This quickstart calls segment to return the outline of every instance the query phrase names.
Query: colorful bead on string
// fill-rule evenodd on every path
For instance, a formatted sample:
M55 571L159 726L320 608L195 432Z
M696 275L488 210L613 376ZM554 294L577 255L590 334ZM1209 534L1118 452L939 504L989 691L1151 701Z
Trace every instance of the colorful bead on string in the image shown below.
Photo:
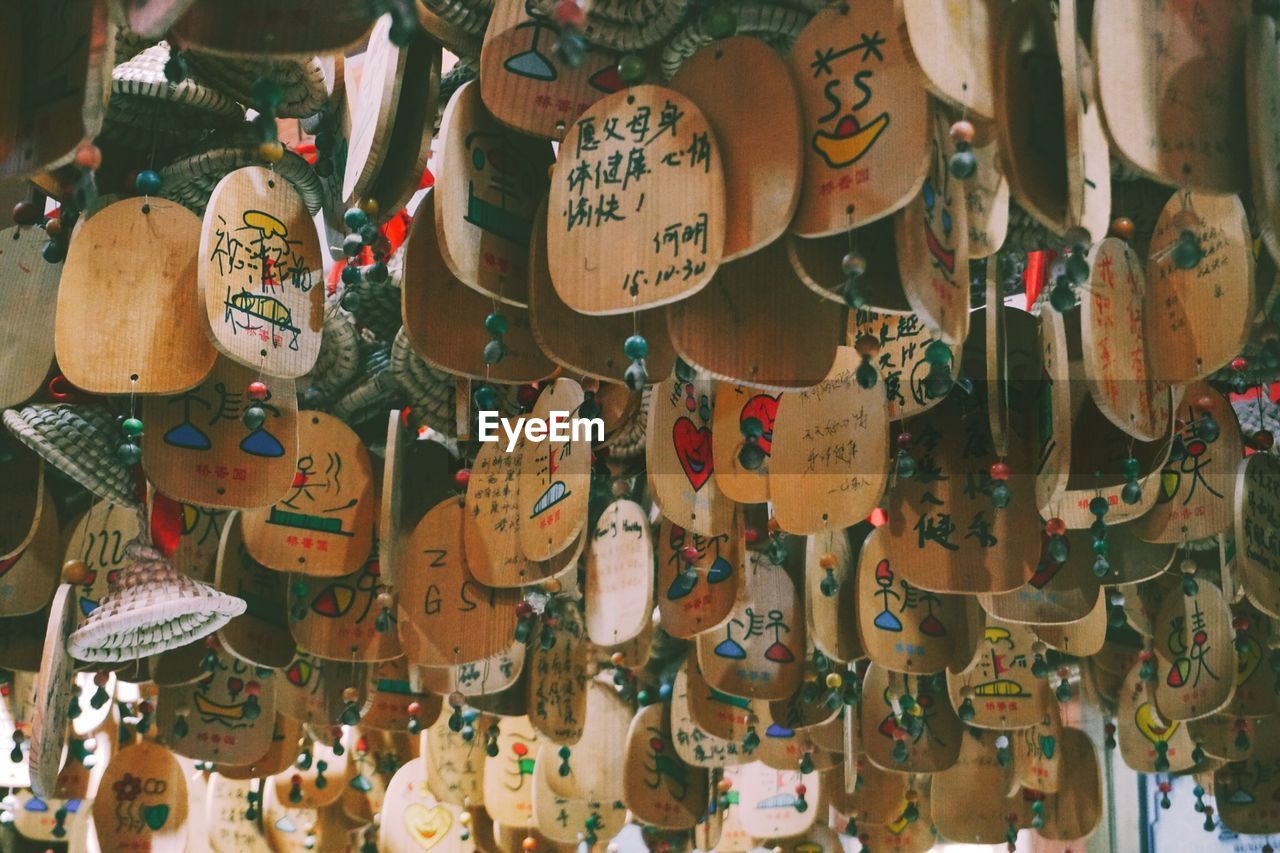
M963 181L972 178L976 173L978 165L977 159L972 149L972 144L975 134L975 128L971 122L961 119L952 125L949 132L950 137L955 146L955 151L948 160L948 170L952 177Z
M641 391L648 382L648 377L645 363L648 353L648 347L647 340L639 334L633 334L624 341L623 349L624 353L630 360L630 364L624 373L624 381L631 390L637 392Z
M856 369L855 376L858 385L864 389L869 389L875 386L878 376L878 371L872 360L878 354L881 348L880 341L875 335L863 334L856 339L855 349L861 358L859 365Z
M1092 550L1095 557L1092 569L1095 576L1099 578L1104 578L1110 573L1111 567L1108 559L1109 549L1109 544L1107 540L1108 529L1104 519L1110 508L1109 499L1099 494L1089 501L1089 511L1096 517L1090 528L1092 536Z
M588 45L583 33L586 23L585 11L579 0L557 0L552 11L552 19L558 28L557 38L553 46L553 50L558 59L570 68L579 68L584 64L588 51Z
M851 250L842 257L841 268L843 279L842 296L847 307L854 309L862 309L868 305L868 298L865 287L864 278L867 268L867 263L865 257L855 250Z

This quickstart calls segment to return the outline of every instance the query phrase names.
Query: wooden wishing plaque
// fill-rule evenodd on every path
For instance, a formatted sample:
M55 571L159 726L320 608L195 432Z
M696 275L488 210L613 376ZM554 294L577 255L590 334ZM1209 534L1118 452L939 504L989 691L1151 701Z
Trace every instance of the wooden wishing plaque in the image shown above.
M999 764L989 734L981 737L966 734L961 740L960 752L955 765L933 776L930 795L932 821L939 835L953 842L967 844L1004 844L1009 815L1017 815L1020 824L1024 815L1029 819L1029 807L1021 804L1021 798L1008 795L1013 787L1014 767Z
M1275 618L1280 618L1280 542L1276 536L1276 521L1280 516L1280 462L1270 453L1253 453L1241 461L1234 492L1236 559L1234 565L1239 574L1238 578L1249 600L1257 607Z
M1232 616L1221 590L1205 577L1197 579L1195 595L1187 596L1181 588L1175 587L1167 594L1153 624L1153 645L1158 662L1154 699L1162 718L1183 721L1205 717L1224 708L1231 700L1236 687L1237 660L1233 644Z
M539 350L531 330L528 310L514 305L504 305L498 310L508 319L508 330L502 339L507 353L498 363L486 366L483 354L485 346L491 339L484 325L485 317L494 311L493 299L463 284L446 268L436 233L434 208L436 189L424 196L411 223L405 251L402 303L405 330L416 352L431 366L452 374L478 380L508 383L524 383L542 379L555 371L555 365ZM440 305L448 305L450 310L441 312Z
M1029 627L988 617L975 653L965 670L957 673L948 667L947 681L953 707L959 708L964 700L961 694L963 686L971 691L969 697L976 716L966 724L972 727L988 729L1015 729L1032 725L1041 718L1047 702L1052 701L1043 683L1032 674L1031 665L1033 658L1032 647L1035 637Z
M742 585L742 556L745 546L736 523L726 532L708 536L691 532L663 517L657 536L658 559L656 597L663 630L672 636L687 639L721 624L729 617ZM697 578L693 581L684 573L690 564L697 570ZM690 563L683 549L692 547L695 559Z
M290 573L291 600L289 610L289 628L299 648L310 654L335 660L357 661L382 661L401 656L399 640L393 626L381 632L376 626L381 611L376 598L389 589L381 574L378 558L375 553L361 568L347 575L320 577Z
M334 53L363 40L372 23L369 11L362 7L354 7L342 0L281 0L265 6L253 0L196 0L174 25L173 34L180 39L219 54L257 58L266 55L305 56Z
M804 669L805 631L803 602L786 567L772 564L761 552L749 551L747 555L744 585L728 621L722 627L697 635L697 652L700 668L708 684L717 689L736 696L773 700L788 698L799 685Z
M514 450L508 453L502 441L482 443L473 463L467 485L463 536L468 568L477 581L487 586L501 588L517 587L542 579L547 575L542 566L524 555L520 537L521 517L518 501L520 485L519 475L525 442L521 436Z
M180 764L167 749L152 742L138 741L119 751L112 757L99 782L99 795L94 798L92 810L99 843L104 850L138 849L161 853L179 853L186 850L188 801L186 780Z
M422 760L426 768L426 782L433 795L441 801L459 805L469 801L473 805L483 805L483 781L486 753L481 737L468 741L448 727L448 714L442 714L421 736ZM487 730L490 721L482 717L477 719L476 730Z
M1071 727L1063 727L1059 737L1058 752L1061 764L1069 775L1069 782L1060 786L1058 791L1045 797L1045 825L1037 831L1046 839L1070 842L1088 837L1098 826L1102 815L1102 775L1094 745L1086 732Z
M84 561L88 569L85 582L76 589L77 606L81 615L86 616L98 606L119 571L126 563L125 546L139 534L139 515L134 509L117 506L104 501L97 501L77 520L70 524L64 560L79 559Z
M1245 63L1245 106L1248 129L1248 160L1251 179L1251 192L1257 225L1273 259L1280 256L1280 122L1276 118L1280 113L1280 44L1277 38L1276 20L1267 15L1255 15L1250 21L1244 37Z
M762 503L768 500L768 471L772 448L773 431L781 393L732 383L717 383L712 424L712 451L717 483L722 493L734 501L741 503ZM743 445L742 422L752 417L760 421L762 432L755 443L764 454L764 461L755 469L744 469L739 460L739 453Z
M710 691L700 675L691 682L690 673L697 672L697 659L690 657L677 671L672 688L672 698L670 706L670 723L677 756L689 766L706 768L730 766L752 760L738 740L724 738L711 733L699 724L692 715L692 691ZM737 709L737 716L743 716L742 709Z
M1278 827L1274 805L1280 797L1280 775L1275 772L1276 763L1280 761L1280 740L1273 736L1255 740L1254 747L1248 758L1228 765L1213 772L1213 793L1223 827L1241 834L1270 834L1276 832Z
M0 559L0 616L8 617L28 614L39 610L49 603L58 589L60 545L56 504L51 490L43 486L43 469L37 478L41 484L37 513L26 535L26 540L15 550Z
M878 666L890 671L923 675L939 672L952 662L963 640L962 634L966 628L962 602L958 597L921 590L899 576L886 548L887 530L877 527L865 540L858 555L856 578L849 578L849 586L856 585L857 628L865 654Z
M66 651L66 641L77 626L75 595L71 584L61 584L57 589L49 614L40 667L35 690L36 703L30 733L30 747L27 755L32 789L44 800L54 796L65 744L71 695L74 685L74 660Z
M884 382L883 391L888 401L888 416L890 420L900 420L925 411L942 402L944 397L931 397L925 393L924 384L930 366L924 353L935 340L941 340L917 314L884 312L871 309L859 309L849 315L848 341L855 342L863 335L875 336L879 344L879 351L871 360L878 370L880 380ZM959 357L959 344L948 344L953 360Z
M800 108L796 89L784 60L773 46L746 35L711 42L686 60L669 85L699 104L709 122L723 159L726 222L723 261L739 258L777 240L785 231L798 205L803 163ZM771 132L761 133L760 116L767 116Z
M649 623L653 608L654 557L647 516L641 505L629 500L617 500L605 508L591 533L588 547L584 588L586 630L593 643L604 646L617 645L638 636Z
M1142 441L1155 441L1164 437L1169 421L1169 396L1164 384L1155 380L1147 358L1148 345L1144 319L1148 306L1145 296L1148 288L1142 262L1128 242L1108 236L1094 246L1089 256L1090 272L1089 286L1081 296L1081 326L1085 372L1094 401L1100 411L1120 429ZM1159 311L1162 307L1153 301L1149 310ZM1186 346L1186 338L1179 336L1179 345Z
M543 648L540 643L531 644L528 651L528 719L535 729L558 744L571 746L580 740L585 720L588 676L587 666L597 653L586 635L582 617L574 607L568 607L558 616L555 628L556 643L550 648Z
M282 679L277 675L260 676L256 667L223 652L215 652L213 669L194 684L161 688L157 709L157 730L174 752L196 759L236 765L248 764L262 758L271 747L276 715L276 684Z
M222 534L230 515L229 511L176 502L163 495L153 491L149 507L150 523L153 530L159 525L175 521L179 532L177 544L168 560L174 569L206 583L214 583Z
M551 787L550 780L558 777L558 768L561 760L553 750L547 749L539 753L533 777L533 816L540 833L558 844L573 844L579 840L579 835L585 831L595 831L599 837L610 838L616 836L626 822L627 809L620 798L602 800L592 796L569 798L558 795Z
M791 233L786 238L788 259L801 282L828 301L845 304L844 291L847 278L843 270L843 259L851 251L858 251L866 259L866 270L861 279L870 310L904 313L910 312L897 264L894 234L894 218L889 216L848 232L842 231L824 237L807 238Z
M563 139L575 117L586 111L595 100L624 86L617 72L617 56L589 42L585 44L585 58L577 67L564 63L554 46L557 25L535 4L520 0L498 0L493 5L480 54L480 75L479 91L486 109L501 123L524 133L556 140Z
M1240 428L1233 409L1228 400L1203 381L1187 385L1177 414L1183 426L1173 436L1173 447L1157 481L1156 506L1139 521L1138 535L1150 542L1167 543L1207 538L1230 529L1234 521L1235 479L1243 452ZM1216 430L1207 425L1206 418L1212 418ZM1207 403L1207 411L1199 409Z
M0 555L11 557L32 541L44 508L46 487L44 477L44 467L40 458L24 446L14 442L7 459L0 461L0 474L9 485L0 495Z
M574 545L585 528L591 472L591 433L571 423L567 441L548 434L545 441L526 443L519 458L517 478L519 489L516 503L520 517L519 528L521 545L525 558L546 562ZM571 419L577 417L584 398L583 390L573 379L560 378L542 388L529 418L533 421L542 421L550 431L555 413L567 413Z
M433 193L435 225L440 253L451 274L460 282L500 301L525 306L528 301L528 256L535 216L547 190L547 170L555 160L548 140L526 136L503 126L489 113L481 99L481 83L471 81L457 90L444 113L440 130L442 167L438 172Z
M551 182L548 215L548 251L553 283L565 304L583 314L615 314L670 303L699 291L711 280L721 259L725 236L725 193L722 158L709 122L696 104L674 90L643 84L603 97L577 118L560 147Z
M1010 189L1000 157L999 142L995 123L981 120L972 121L975 128L972 150L977 162L977 172L961 186L965 196L969 258L974 259L992 256L1002 247L1007 237L1010 215Z
M803 834L813 825L818 809L811 806L802 810L796 807L799 800L795 790L802 783L806 789L806 799L811 804L820 801L820 778L817 773L802 774L796 771L780 771L758 761L729 769L725 776L733 780L733 790L738 792L739 819L747 833L756 838L781 838Z
M30 398L45 380L53 361L55 337L55 311L63 266L45 262L40 254L49 239L41 228L14 226L0 231L0 279L6 283L0 291L0 355L7 368L0 378L0 405L7 407L16 405Z
M1065 764L1062 753L1058 748L1062 733L1062 727L1058 706L1051 703L1046 708L1046 713L1035 725L1015 731L1009 736L1014 769L1015 785L1041 793L1054 793L1062 789L1062 771ZM1068 766L1067 770L1075 770Z
M259 666L278 668L286 665L294 658L295 642L287 619L288 597L288 578L286 574L269 569L254 560L245 546L239 515L228 520L223 530L217 563L216 587L220 591L246 601L246 611L232 619L216 633L226 650L236 657Z
M1144 681L1141 677L1141 663L1134 660L1122 682L1116 719L1118 744L1123 763L1138 773L1156 773L1156 760L1162 748L1169 763L1166 772L1177 772L1189 769L1194 765L1192 754L1194 747L1186 725L1178 721L1167 720L1157 710L1153 699L1157 684Z
M1039 554L1039 521L1032 476L1019 474L1033 470L1028 443L1011 430L1007 463L1014 473L1007 482L1013 498L1008 506L998 510L989 495L995 484L989 473L990 465L997 461L982 395L958 393L911 424L912 446L909 451L919 467L915 477L899 483L889 494L888 556L902 577L916 587L937 591L971 593L1009 591L1025 582Z
M380 811L378 843L379 849L396 853L437 850L441 853L457 853L474 849L475 843L463 840L463 832L469 828L459 820L461 806L438 801L428 787L425 761L411 760L401 765L388 783Z
M650 403L646 445L647 475L654 499L667 519L687 530L708 537L726 532L732 522L732 503L720 491L716 481L711 427L716 385L710 379L698 378L685 382L673 375L654 387Z
M403 549L403 567L397 582L397 621L401 644L412 662L427 665L454 665L478 661L502 651L510 645L516 625L515 604L522 598L519 591L487 588L476 582L467 567L463 547L463 505L460 499L450 498L430 510L414 529Z
M270 507L246 510L242 515L243 542L255 560L275 570L299 572L316 577L332 577L355 572L368 559L373 543L375 508L371 461L359 436L341 420L325 412L309 411L298 413L298 455L290 493Z
M494 821L514 825L524 825L532 819L533 775L537 758L543 743L525 716L514 716L496 720L499 730L497 741L498 750L496 755L487 755L483 761L483 801L485 809Z
M289 663L276 678L278 711L291 718L309 724L324 727L333 726L338 723L346 704L343 694L348 687L354 687L357 691L355 706L364 708L368 689L368 665L360 663L329 661L298 651Z
M769 488L775 519L782 530L795 534L814 534L824 530L846 528L869 516L879 503L888 482L889 447L887 411L879 384L866 389L854 378L860 357L852 347L838 347L835 363L826 378L816 385L781 395L773 430Z
M706 807L708 792L708 775L705 770L687 765L677 754L666 706L661 703L656 703L641 708L632 721L627 738L623 800L638 820L665 829L690 829L697 823Z
M787 257L785 238L751 255L723 265L707 288L667 308L668 330L673 346L685 361L718 378L772 387L804 387L820 383L832 368L837 346L842 342L845 330L844 310L801 285Z
M205 807L210 820L207 829L209 833L209 844L214 853L271 853L271 849L256 822L245 817L247 800L250 793L257 790L257 780L228 778L220 773L209 775Z
M260 403L267 416L262 424L251 430L243 422L244 411L255 403L247 395L248 385L259 377L257 371L220 356L206 379L191 390L175 396L144 396L141 415L150 434L143 444L143 469L157 490L174 499L210 507L233 509L267 506L287 496L292 484L298 452L298 419L296 394L291 379L270 379L267 398Z
M309 767L297 766L266 780L266 786L274 788L277 799L281 802L288 802L301 809L321 808L336 802L342 797L346 781L354 775L354 765L349 750L350 738L343 737L347 742L340 751L317 739L306 739L299 743L300 749L311 753L313 760ZM296 801L288 795L296 777L300 798Z
M1151 377L1159 382L1180 383L1203 377L1223 366L1240 353L1254 316L1254 267L1249 224L1239 197L1176 191L1161 212L1152 235L1146 269L1147 284L1143 327ZM1178 267L1179 243L1194 238L1204 256L1189 270Z
M854 582L858 550L850 540L861 541L870 524L860 524L852 530L825 530L808 537L805 544L805 618L808 631L808 640L816 650L838 661L852 661L865 655L859 631L858 585ZM835 594L829 594L824 585L828 576L837 584Z
M967 201L962 184L951 175L948 165L950 150L947 134L952 119L940 105L931 102L929 118L929 150L928 169L920 192L894 217L895 243L904 292L912 309L937 336L948 343L961 344L967 335L969 318L969 269Z
M165 200L136 197L110 204L78 227L67 256L58 288L55 347L60 368L71 383L88 392L106 394L175 393L199 384L211 370L217 353L208 341L200 315L196 262L191 250L199 240L200 220L183 206ZM87 335L89 329L111 329L111 334Z
M1227 3L1211 15L1191 5L1171 7L1159 0L1122 0L1098 5L1093 16L1094 54L1101 103L1112 144L1125 161L1159 183L1227 194L1242 189L1246 180L1246 141L1241 69L1248 12L1245 5Z
M205 212L199 243L198 276L213 344L227 357L271 376L294 378L310 372L319 353L323 323L324 295L321 249L317 230L304 201L292 184L271 170L256 166L239 169L225 176L214 189Z
M932 676L911 676L890 672L872 663L864 677L863 698L860 707L860 724L863 748L869 761L882 769L902 772L933 773L945 770L957 761L964 729L945 691L935 691ZM914 736L908 734L903 724L910 715L919 721L919 734ZM907 747L906 759L899 761L893 754L899 737ZM909 693L916 701L909 710L902 706L901 698ZM855 709L849 708L845 713L854 713Z
M937 7L913 3L903 3L899 11L909 39L910 56L924 74L930 90L948 102L987 119L994 118L991 45L994 41L1004 9L1004 3L991 0L946 0Z
M805 167L799 207L791 228L797 235L813 237L846 231L888 215L903 206L919 191L928 165L927 96L924 79L913 62L893 0L873 0L853 10L845 7L827 9L813 16L791 49L791 65L803 112Z
M1084 531L1070 530L1066 535L1070 550L1065 562L1057 563L1047 553L1049 538L1042 535L1042 555L1027 583L1011 592L978 596L983 608L991 615L1006 621L1037 625L1070 624L1084 619L1092 613L1103 599L1100 580L1091 570L1096 557L1092 549L1092 535Z
M623 795L623 779L626 769L623 749L632 717L631 705L620 697L610 681L597 678L587 684L585 721L581 738L572 751L568 760L569 770L568 774L554 773L547 778L548 785L554 793L567 799L603 801L621 799ZM565 760L556 754L557 765Z
M441 695L456 691L470 698L501 693L510 690L519 680L525 668L526 648L524 644L513 639L508 647L497 653L479 661L454 665L414 665L413 671L421 688Z

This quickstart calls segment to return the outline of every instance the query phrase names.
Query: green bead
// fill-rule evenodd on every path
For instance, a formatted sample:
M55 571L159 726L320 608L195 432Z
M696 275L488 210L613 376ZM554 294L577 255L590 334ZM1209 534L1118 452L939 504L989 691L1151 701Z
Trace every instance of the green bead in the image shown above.
M933 364L930 368L924 383L925 394L930 399L938 399L946 396L950 391L954 383L949 369L941 365Z
M1089 265L1081 252L1075 252L1069 256L1065 264L1067 276L1072 283L1078 286L1083 285L1088 281L1090 272Z
M1070 286L1064 283L1055 285L1051 289L1049 299L1051 306L1060 313L1065 313L1075 308L1077 303L1077 298L1075 293Z
M868 389L873 388L876 384L878 376L878 372L869 360L864 360L857 368L855 372L855 377L859 386L864 389Z
M965 698L957 712L958 717L965 722L970 722L976 717L976 710L973 705L971 699Z
M1122 489L1121 498L1124 503L1131 506L1140 502L1142 498L1142 488L1139 482L1136 480L1129 480Z
M952 177L962 181L972 178L976 173L978 166L977 158L971 148L965 147L952 154L948 161L948 170Z
M644 689L640 689L636 695L637 701L640 705L645 706L651 704L652 698L648 690Z
M494 365L500 362L506 356L506 349L501 340L493 339L486 344L483 351L484 362L488 365Z
M252 84L250 92L252 104L259 112L273 112L283 99L283 91L279 82L269 75L264 75L257 78Z
M180 51L173 50L170 54L169 58L166 62L164 68L164 74L167 81L175 85L181 83L187 78L189 72L188 63L186 59Z
M494 338L500 338L506 334L509 328L507 318L501 313L495 312L487 315L484 321L484 326L487 332Z
M140 437L143 433L144 426L142 421L135 417L129 417L124 420L121 425L122 431L124 435L130 438L135 438Z
M896 461L896 473L899 478L906 479L911 479L916 475L918 467L914 458L905 450L899 450Z
M638 334L633 334L625 340L623 348L624 354L629 358L633 360L638 360L646 358L648 354L648 345L646 339L642 336Z
M1183 270L1187 270L1197 267L1204 255L1203 250L1195 233L1189 230L1182 232L1172 252L1172 259L1175 266Z
M1217 440L1220 434L1220 428L1217 422L1210 414L1206 413L1201 417L1198 428L1199 436L1205 443L1212 443Z
M1065 702L1069 701L1072 695L1072 691L1068 682L1064 680L1060 683L1056 689L1055 694L1059 702Z
M1198 583L1194 578L1188 575L1183 578L1182 585L1182 589L1185 596L1190 597L1195 596L1198 591Z
M1070 549L1069 543L1065 536L1052 536L1047 547L1048 555L1052 561L1058 564L1062 564L1066 562L1069 557Z
M142 455L142 451L139 446L130 442L126 442L121 444L117 449L117 458L124 464L131 467L136 465L140 462Z
M722 39L730 37L736 33L738 25L737 17L733 9L726 4L718 4L705 15L703 30L714 39Z
M1049 668L1043 657L1037 656L1034 660L1031 666L1032 675L1036 678L1045 678L1048 674Z
M743 740L742 746L744 751L748 753L754 752L758 748L760 741L758 734L753 730L749 730Z
M738 460L741 467L746 470L757 470L762 466L766 458L766 454L762 447L756 442L745 442L739 451L738 456Z
M492 386L484 385L477 388L473 393L473 401L477 409L483 411L491 411L496 408L497 400L497 392Z
M1109 562L1105 556L1098 556L1092 566L1092 570L1096 578L1105 578L1110 572L1111 568Z
M861 309L867 307L869 300L861 276L847 276L842 291L842 297L847 307L854 309Z
M251 405L245 409L242 416L242 420L245 426L251 430L255 430L259 428L264 424L266 417L266 411L262 406L256 405Z
M1102 496L1096 496L1090 500L1089 507L1090 513L1100 518L1106 515L1109 510L1109 502L1107 498Z
M568 760L571 755L571 748L567 746L561 746L557 753L562 760Z
M340 716L340 722L345 725L353 726L359 723L360 719L359 708L353 703L346 706Z
M135 182L136 191L140 194L145 195L155 195L161 189L162 181L158 173L149 169L140 171L137 176Z
M834 596L838 590L838 583L832 574L828 573L820 582L820 590L822 595L829 598Z
M906 761L908 757L908 749L905 740L897 740L892 749L892 757L896 763L902 763Z
M952 354L951 350L946 343L940 340L932 340L925 349L925 358L928 363L932 365L940 365L944 366L949 365L952 359Z
M1032 802L1031 808L1034 813L1038 815L1043 814L1045 809L1043 801L1037 800Z
M1131 456L1124 459L1122 465L1123 474L1128 479L1135 479L1139 477L1140 473L1140 465L1139 460Z
M813 771L814 764L811 756L809 753L805 753L800 762L799 768L802 773L807 774Z
M739 424L741 435L747 439L757 439L763 436L764 429L762 421L756 417L748 417L741 420Z
M60 263L65 259L66 251L65 246L59 240L50 240L42 249L42 257L45 262L52 264L56 264Z
M903 711L909 711L916 707L917 703L913 696L909 694L903 694L899 700L899 704Z
M640 55L633 53L622 55L618 62L618 72L623 82L630 86L642 83L646 77L647 71L645 61Z
M1011 492L1006 483L999 482L991 489L991 498L996 508L1004 509L1011 503Z
M648 383L648 375L642 362L638 361L633 361L631 365L627 368L624 374L624 380L629 389L636 392L641 392Z
M1106 556L1109 552L1109 544L1107 540L1102 538L1099 538L1092 541L1092 549L1095 555L1102 556Z
M358 207L351 207L344 212L343 220L345 225L349 232L359 232L362 227L369 223L369 219L367 213L362 209Z

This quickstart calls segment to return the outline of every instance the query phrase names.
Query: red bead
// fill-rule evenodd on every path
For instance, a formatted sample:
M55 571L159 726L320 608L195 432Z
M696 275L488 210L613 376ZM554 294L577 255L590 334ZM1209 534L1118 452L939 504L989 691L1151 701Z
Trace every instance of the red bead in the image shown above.
M419 702L413 701L408 704L407 709L408 714L412 716L417 716L421 711L421 706Z
M681 554L682 558L688 563L695 563L698 559L700 555L699 550L693 545L682 547Z
M517 617L523 619L530 617L533 613L533 607L528 601L522 600L517 602L514 609Z
M1018 820L1018 815L1015 813L1009 813L1006 817L1006 822L1012 825L1016 824Z
M204 640L205 647L212 650L216 650L220 649L220 642L215 634L209 634Z
M901 432L896 439L896 444L899 449L908 449L912 446L914 438L910 432Z
M803 797L807 792L807 787L803 784L798 784L795 788L795 792L797 796Z
M300 787L302 782L302 776L296 773L291 776L291 783L293 786Z
M42 218L42 208L34 202L28 201L23 201L15 204L12 214L15 223L22 226L30 226L39 223Z
M455 484L460 487L465 487L469 484L470 469L464 468L457 471L454 476Z
M1232 620L1232 627L1239 632L1248 630L1250 623L1248 616L1244 614L1236 614Z
M585 11L575 0L559 0L553 10L553 20L562 27L570 26L580 29L585 25L586 18Z
M366 753L369 751L368 741L364 736L360 736L357 740L355 747L357 752Z
M365 573L373 577L380 577L380 561L374 560L368 563L365 567Z
M1243 372L1248 366L1248 361L1243 357L1238 356L1231 361L1230 364L1231 369L1236 372Z
M96 170L101 167L102 159L102 154L99 148L91 142L82 142L75 151L75 164L82 169Z
M1154 660L1155 656L1154 652L1150 650L1143 650L1138 653L1138 657L1141 662L1149 662Z
M1267 451L1271 449L1274 443L1274 436L1269 430L1260 430L1251 435L1250 442L1255 449L1263 451Z
M527 384L519 387L516 392L517 400L520 406L527 408L532 407L536 401L539 395L539 388L533 384Z
M1045 528L1045 532L1051 536L1060 536L1065 534L1066 528L1065 521L1057 516L1046 521Z
M110 673L106 671L99 671L94 674L93 681L96 686L103 687L108 683L110 677Z
M1160 782L1159 785L1159 790L1163 793L1168 793L1171 789L1171 783L1165 782Z
M950 137L953 142L967 144L971 143L975 135L975 129L972 123L966 120L961 119L953 124L950 129Z
M250 696L256 697L260 695L261 689L260 684L255 681L249 681L245 686L245 692Z
M1104 727L1104 732L1108 735L1114 735L1117 730L1115 724L1111 723L1107 723Z
M1248 731L1248 720L1239 717L1234 723L1234 727L1236 731Z
M1212 410L1214 403L1213 398L1209 395L1205 394L1196 398L1194 405L1197 410L1201 412L1208 412Z
M254 381L249 384L247 391L247 395L251 400L262 401L266 399L268 391L267 386L261 381Z
M1008 479L1010 475L1010 469L1006 462L996 462L991 464L989 471L990 477L994 480L1002 481Z
M1112 222L1110 229L1110 235L1127 241L1132 239L1135 231L1135 227L1133 221L1126 217L1119 217Z
M747 544L752 544L759 540L760 533L754 528L747 527L743 532L744 540Z
M138 707L141 714L150 715L154 710L154 706L149 700L143 700Z

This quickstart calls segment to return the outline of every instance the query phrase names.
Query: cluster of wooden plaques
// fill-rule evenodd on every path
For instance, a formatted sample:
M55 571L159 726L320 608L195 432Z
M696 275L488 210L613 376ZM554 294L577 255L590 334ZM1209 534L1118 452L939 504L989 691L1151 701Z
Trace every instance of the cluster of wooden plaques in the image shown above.
M630 55L592 34L665 16L681 2L475 0L345 0L69 0L0 12L8 73L0 100L0 194L38 197L56 217L0 231L0 405L15 411L0 463L0 789L0 848L124 851L568 851L579 846L840 853L844 834L871 850L926 851L940 841L1002 845L1026 829L1053 843L1087 838L1104 820L1105 749L1142 774L1195 776L1208 826L1256 836L1280 830L1280 462L1272 446L1279 419L1280 328L1273 319L1280 245L1280 45L1275 21L1242 0L875 0L713 5L739 22L739 34L703 40L705 5L691 4L675 34ZM280 139L313 154L323 205L271 162L223 170L196 211L166 195L136 195L130 173L170 165L110 142L112 53L159 41L246 67L247 81L291 64L323 69L328 98L316 122L278 121ZM245 601L247 610L204 640L107 669L73 660L66 640L130 571L127 544L153 540L176 571ZM112 468L123 429L43 434L36 404L141 419L140 511L87 474ZM603 436L505 437L556 413L602 419ZM486 390L505 407L498 442L477 441ZM349 261L342 245L366 218L386 237ZM793 33L755 26L761 5L808 21ZM702 40L667 80L657 58ZM591 22L573 65L574 10Z

